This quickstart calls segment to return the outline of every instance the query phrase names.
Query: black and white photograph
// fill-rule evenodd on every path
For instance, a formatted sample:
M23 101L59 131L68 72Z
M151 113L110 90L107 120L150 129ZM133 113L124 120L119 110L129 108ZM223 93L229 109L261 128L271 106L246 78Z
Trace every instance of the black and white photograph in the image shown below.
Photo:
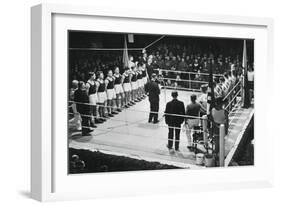
M278 1L262 0L255 4L251 1L239 0L227 2L222 0L196 1L176 0L172 1L92 0L26 1L13 0L1 2L2 29L1 38L1 81L2 85L1 112L1 205L12 205L29 206L58 204L62 206L86 205L111 206L129 206L214 205L218 206L257 205L280 205L281 183L281 135L280 124L281 110L277 107L281 99L281 63L280 59L281 49L281 13Z
M196 169L216 167L233 167L254 165L254 56L254 39L169 35L69 30L67 35L68 41L68 59L63 60L68 62L68 97L67 104L68 118L68 174L111 172L120 172L167 169Z

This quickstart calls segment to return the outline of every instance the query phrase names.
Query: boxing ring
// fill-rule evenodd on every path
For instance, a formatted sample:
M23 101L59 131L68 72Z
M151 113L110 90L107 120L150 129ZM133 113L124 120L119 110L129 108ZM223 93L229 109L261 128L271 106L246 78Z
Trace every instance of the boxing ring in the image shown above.
M94 151L100 151L104 153L123 156L150 161L154 161L183 168L202 168L196 164L196 158L195 153L186 148L187 142L186 131L188 128L182 125L181 130L179 151L168 150L166 146L168 139L168 128L163 117L166 104L168 101L172 100L171 93L174 89L178 91L178 99L184 102L185 106L190 103L190 94L200 95L200 93L187 89L175 87L162 86L160 97L159 110L159 124L148 123L149 107L148 97L133 106L108 119L103 123L98 125L89 136L81 136L81 132L69 128L69 147L76 149L84 149ZM226 164L228 165L242 137L243 129L245 130L245 126L253 114L253 109L243 109L241 106L242 87L238 83L229 92L224 98L229 98L228 104L224 107L229 111L229 131L225 138L225 152ZM197 147L204 152L206 149L202 144ZM209 131L203 131L206 133Z
M184 102L185 108L190 102L190 98L191 94L196 94L199 98L201 85L208 84L209 73L202 73L186 71L178 71L174 69L169 70L161 69L153 70L159 77L161 85L161 90L159 108L159 123L156 124L148 123L148 118L150 110L150 105L147 98L124 110L117 115L108 119L103 123L98 125L90 135L86 136L81 136L81 132L71 128L71 123L68 132L69 147L76 149L84 149L94 151L100 151L104 153L129 157L149 161L153 161L185 168L202 168L196 164L196 156L194 152L187 149L187 141L186 132L191 129L183 125L181 127L179 151L170 150L165 146L168 142L168 126L165 124L164 115L165 106L168 101L172 100L171 93L174 89L178 91L178 99ZM242 108L243 100L243 77L230 89L224 97L225 105L224 109L228 111L228 116L229 122L227 135L222 134L220 139L224 149L222 153L219 158L224 160L222 165L228 166L241 140L246 127L253 115L255 109L251 108L246 109ZM92 52L100 52L104 51L119 52L124 51L128 57L128 51L133 52L143 52L165 37L164 35L142 48L127 48L126 37L124 48L70 48L70 51L86 50ZM198 129L204 136L203 144L197 144L198 149L205 153L213 144L212 140L208 137L210 132L206 126L209 120L205 117L195 117L200 120L202 128ZM221 74L213 74L214 77L221 77ZM203 78L197 78L198 75ZM186 114L182 116L188 117ZM193 128L192 132L196 132Z
M164 112L166 104L166 97L169 101L171 98L171 90L164 90L162 89L160 97L159 110L159 119L161 121L157 124L148 123L149 107L149 103L147 98L128 109L124 109L122 112L103 123L98 125L98 128L95 129L91 136L81 137L81 133L77 132L70 133L71 137L70 138L69 146L76 149L88 149L94 151L98 150L105 153L125 156L150 161L156 161L165 164L175 165L181 167L189 167L195 164L195 160L194 153L188 151L186 147L187 141L184 128L181 132L180 152L172 154L169 151L166 147L168 139L167 135L168 133L168 129L162 116ZM189 97L193 92L179 91L179 99L185 102L189 102Z

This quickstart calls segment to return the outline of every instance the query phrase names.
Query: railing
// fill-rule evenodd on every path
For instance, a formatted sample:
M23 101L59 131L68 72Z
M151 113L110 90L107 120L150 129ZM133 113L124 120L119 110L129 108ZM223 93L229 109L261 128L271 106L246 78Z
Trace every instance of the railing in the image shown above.
M209 76L209 73L202 73L194 72L182 71L174 70L160 69L155 69L153 70L158 71L162 72L160 71L169 72L179 73L188 74L196 74L194 75L199 74L205 76ZM220 74L213 74L213 76L219 76L219 77L224 75Z
M176 70L158 69L154 69L154 71L158 71L160 73L158 74L163 74L163 72L168 73L185 74L189 75L188 76L188 79L175 79L164 77L162 77L162 79L178 81L188 82L188 88L194 90L198 90L200 89L192 88L192 83L199 83L204 84L208 83L208 81L204 81L194 80L193 81L192 76L199 75L202 77L203 75L203 79L209 76L209 73L200 73L196 72L180 71ZM213 74L214 77L220 77L224 75L218 74Z

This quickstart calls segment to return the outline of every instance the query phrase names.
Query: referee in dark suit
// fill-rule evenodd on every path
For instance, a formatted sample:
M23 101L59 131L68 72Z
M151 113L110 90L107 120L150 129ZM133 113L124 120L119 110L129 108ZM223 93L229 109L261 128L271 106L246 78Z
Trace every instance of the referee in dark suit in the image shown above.
M168 149L172 149L173 148L174 134L175 132L175 150L177 151L179 150L179 146L180 136L181 125L184 121L185 110L184 103L181 101L180 101L177 99L178 93L177 91L173 91L172 94L173 100L167 103L165 111L165 121L168 126L169 130L168 137L168 146L167 144Z
M151 76L151 80L145 85L145 89L146 93L148 93L150 105L150 111L148 123L149 121L149 123L153 121L154 125L155 124L159 122L158 118L159 106L159 101L160 89L158 84L156 81L156 75L154 72Z

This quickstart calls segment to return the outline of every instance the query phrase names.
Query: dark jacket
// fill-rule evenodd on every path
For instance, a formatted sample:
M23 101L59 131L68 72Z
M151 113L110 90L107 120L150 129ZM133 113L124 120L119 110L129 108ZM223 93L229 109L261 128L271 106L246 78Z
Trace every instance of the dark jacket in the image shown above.
M149 78L150 80L153 73L154 73L154 69L152 64L148 65L147 63L146 69L147 67L147 71Z
M159 84L154 81L149 81L145 86L145 90L148 94L150 103L151 102L159 102L160 89L158 85Z
M168 115L170 114L185 115L185 109L184 104L183 102L176 99L173 99L173 100L167 103L165 111L165 121L167 125L172 126L177 126L181 125L184 121L184 117L182 116L178 116Z
M88 105L89 101L89 98L86 91L85 90L77 89L74 93L74 101L76 102L76 106L77 110L80 114L88 114L90 111L90 106ZM87 103L85 104L83 104L83 103ZM81 105L80 103L81 103L82 103Z
M202 107L201 106L199 103L195 102L196 103L191 103L188 105L187 106L186 111L186 115L190 116L188 118L187 116L187 119L195 119L191 117L191 116L198 117L199 115L199 113Z

